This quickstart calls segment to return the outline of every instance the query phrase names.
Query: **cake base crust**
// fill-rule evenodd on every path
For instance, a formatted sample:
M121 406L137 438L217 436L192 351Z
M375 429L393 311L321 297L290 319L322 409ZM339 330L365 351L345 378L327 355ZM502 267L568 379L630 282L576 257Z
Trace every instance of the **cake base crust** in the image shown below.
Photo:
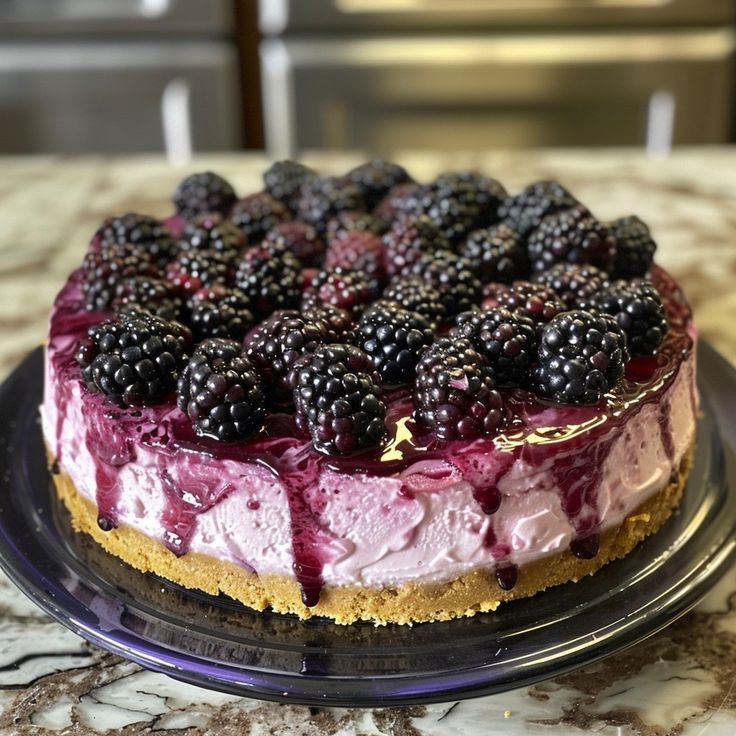
M679 503L691 467L693 451L692 446L683 458L678 471L670 483L643 503L618 526L607 530L601 535L599 551L595 558L586 560L575 557L569 550L536 560L520 568L516 585L510 590L500 589L492 569L475 570L449 582L434 584L410 583L395 589L371 589L358 586L324 587L317 606L310 608L302 603L300 586L294 579L278 575L258 575L232 563L194 552L178 557L159 542L126 525L105 533L97 524L97 507L77 491L69 476L64 473L53 475L58 494L69 511L76 531L87 533L107 551L142 572L152 572L185 587L197 589L213 595L223 593L256 610L272 609L282 613L292 613L304 619L314 616L326 616L343 625L364 619L379 624L394 623L403 624L448 620L494 610L504 601L528 597L549 587L580 579L597 571L608 562L625 556L642 540L659 529Z

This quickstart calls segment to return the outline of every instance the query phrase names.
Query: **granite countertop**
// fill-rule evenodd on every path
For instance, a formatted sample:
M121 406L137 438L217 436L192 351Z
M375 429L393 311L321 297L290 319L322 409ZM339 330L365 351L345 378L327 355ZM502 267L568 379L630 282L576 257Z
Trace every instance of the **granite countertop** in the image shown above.
M454 704L371 710L342 710L275 705L216 693L170 680L89 645L39 611L0 573L0 734L300 734L424 736L471 736L482 733L563 735L573 733L655 736L732 736L736 731L736 571L734 567L696 609L645 643L585 670L512 692ZM684 149L664 160L653 160L634 150L554 151L539 153L490 153L444 156L416 153L395 155L419 179L449 168L477 167L515 189L532 179L558 177L602 219L635 213L649 223L659 244L658 261L677 277L693 305L700 334L736 363L736 290L732 287L736 274L736 148ZM88 238L105 216L132 210L162 215L169 211L168 194L185 172L153 157L116 158L0 158L0 379L43 338L49 306L69 271L80 263ZM256 191L265 160L259 156L234 155L198 158L190 170L215 169L230 179L241 192ZM336 173L361 160L357 156L310 156L307 163Z

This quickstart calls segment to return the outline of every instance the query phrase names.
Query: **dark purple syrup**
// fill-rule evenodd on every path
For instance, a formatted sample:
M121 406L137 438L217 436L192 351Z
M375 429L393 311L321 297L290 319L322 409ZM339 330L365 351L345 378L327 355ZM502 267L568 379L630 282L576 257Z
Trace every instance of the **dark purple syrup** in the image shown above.
M518 579L518 567L514 564L504 564L496 568L495 573L496 580L500 588L507 591L514 588Z

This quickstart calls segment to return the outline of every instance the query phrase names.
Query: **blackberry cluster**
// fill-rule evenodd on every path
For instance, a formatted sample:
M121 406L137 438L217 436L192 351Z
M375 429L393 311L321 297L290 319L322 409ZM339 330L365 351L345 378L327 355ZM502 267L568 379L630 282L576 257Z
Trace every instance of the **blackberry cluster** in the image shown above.
M317 177L317 173L310 168L300 163L289 160L282 160L274 163L263 173L264 189L276 199L281 201L293 211L296 210L302 186Z
M334 341L353 344L355 341L355 337L354 333L355 325L352 314L346 310L324 302L317 302L302 307L301 313L305 319L312 322L319 321L325 323L331 335L334 335Z
M178 381L177 392L177 406L189 417L198 435L222 441L245 439L261 429L265 416L265 405L258 375L242 351L240 344L233 340L213 338L205 341L197 348Z
M299 363L296 370L293 397L299 426L309 432L316 450L333 455L344 455L381 447L388 441L388 431L385 423L386 409L383 399L380 380L368 355L355 346L344 344L322 345Z
M184 178L177 187L173 195L173 202L178 213L186 219L190 219L201 213L217 213L226 215L237 200L237 196L231 184L221 176L212 172L209 171L190 175Z
M436 224L426 215L418 216L405 216L395 220L390 229L384 236L386 270L389 276L395 276L405 273L417 261L423 256L450 250L450 245L446 238L441 234Z
M613 277L618 279L644 277L651 266L657 246L651 235L649 228L642 220L635 216L628 216L613 221L609 225L616 243L616 253L613 268Z
M508 220L512 226L522 237L526 237L541 224L543 218L554 212L575 207L578 203L574 196L563 186L559 182L553 180L533 182L517 195L506 198L499 208L498 213L499 219Z
M246 294L237 288L228 288L222 284L200 289L189 299L189 323L196 343L209 338L217 338L237 340L241 342L256 322L251 309L250 301Z
M180 372L186 364L191 346L191 335L188 329L181 324L141 312L123 314L89 328L87 339L78 345L75 357L82 369L82 375L90 390L103 392L113 403L130 406L158 402L174 389Z
M436 287L440 294L444 306L449 316L471 309L480 301L482 290L482 285L474 270L472 265L468 260L449 251L443 251L424 255L412 265L410 272L423 278Z
M289 251L306 267L321 265L325 250L325 245L316 229L310 225L297 221L292 221L279 224L267 233L262 244L264 247Z
M582 204L572 208L548 214L528 238L528 249L532 270L537 272L547 270L557 263L562 262L591 264L606 272L610 272L614 261L616 243L610 230L592 216Z
M364 209L364 202L360 191L357 186L343 178L325 176L312 179L306 182L302 188L297 207L300 219L312 225L323 235L326 230L327 222L341 212L350 211L359 211Z
M154 217L136 213L127 213L120 216L109 218L102 223L93 237L90 250L104 252L112 246L129 244L133 246L143 254L148 256L161 267L171 256L174 249L174 241L171 233L165 225Z
M179 250L205 250L212 251L229 256L242 250L246 245L245 237L233 224L218 213L204 213L193 218L184 228L179 244Z
M613 316L626 336L628 349L631 355L636 356L654 355L663 341L668 329L665 311L658 291L651 283L641 279L616 281L611 286L594 297L593 304L601 311Z
M230 221L244 236L248 244L255 244L261 241L270 230L282 223L293 219L290 210L284 203L267 192L259 192L247 196L237 201L230 212Z
M565 305L551 288L543 284L520 280L508 285L496 283L490 283L485 286L481 306L485 308L503 307L522 316L530 318L537 324L543 324L548 322L556 315L565 310Z
M206 249L208 250L188 250L180 251L176 258L167 265L166 276L174 285L187 295L193 294L204 286L212 286L218 284L226 284L230 281L232 273L232 254Z
M244 350L258 372L272 405L287 406L291 404L295 377L290 374L297 360L307 353L312 353L319 345L335 340L335 335L331 334L325 322L318 320L311 320L294 310L281 310L274 313L249 335L244 344Z
M234 282L247 296L257 317L263 318L280 309L290 309L298 304L301 291L301 265L298 259L290 252L266 243L246 249Z
M331 305L347 311L354 315L360 314L366 306L375 300L379 293L378 283L361 272L339 267L320 271L312 280L310 287L304 294L302 301L303 309L322 303Z
M431 283L424 280L421 276L413 275L404 275L391 282L383 292L382 300L397 303L406 309L420 314L425 317L436 327L444 322L449 316L439 289Z
M367 212L353 211L344 211L339 213L328 221L326 232L326 237L329 244L334 240L342 237L349 232L356 231L366 231L378 236L382 236L386 232L387 226L386 222L380 218Z
M401 213L405 209L404 201L413 193L417 190L420 185L412 181L393 186L389 191L373 209L373 215L388 223L393 221L400 217Z
M505 200L508 194L502 184L496 180L473 171L443 173L434 181L439 190L461 201L471 210L475 213L475 226L479 227L491 224L498 221L498 209Z
M324 264L326 269L333 269L339 267L364 273L371 278L380 282L384 280L386 275L384 245L378 236L368 231L362 230L355 230L346 233L342 236L331 241L327 250Z
M433 341L434 337L429 320L417 313L409 311L390 303L379 303L367 310L360 319L357 326L358 343L364 352L369 355L381 377L384 385L397 386L412 383L416 365L421 355Z
M567 307L572 308L577 307L585 309L592 297L603 289L608 283L608 277L606 273L590 264L559 263L547 270L536 274L534 278L535 282L545 285L554 291Z
M526 244L518 233L505 223L500 223L490 227L474 230L460 247L459 251L473 266L483 283L492 282L508 283L525 277L528 272L528 260Z
M470 341L458 338L439 338L422 356L417 366L413 396L416 420L428 427L440 440L466 439L496 432L503 425L505 414L501 395L495 390L492 371L485 358L474 349Z
M535 324L531 319L503 308L497 308L478 311L468 312L458 315L452 335L469 340L475 349L486 358L492 370L496 385L504 387L516 387L525 386L532 366L536 359L537 341Z
M383 160L373 160L360 165L350 170L345 177L359 188L367 207L372 210L380 201L394 186L413 181L405 169L397 164Z
M167 320L180 320L183 312L183 302L179 290L166 280L143 276L139 276L126 279L118 285L113 306L117 313L137 310L147 312Z
M562 313L556 316L542 329L534 382L537 393L557 403L586 404L599 402L604 394L610 390L623 375L624 364L629 358L626 346L626 337L616 321L608 315L579 310Z

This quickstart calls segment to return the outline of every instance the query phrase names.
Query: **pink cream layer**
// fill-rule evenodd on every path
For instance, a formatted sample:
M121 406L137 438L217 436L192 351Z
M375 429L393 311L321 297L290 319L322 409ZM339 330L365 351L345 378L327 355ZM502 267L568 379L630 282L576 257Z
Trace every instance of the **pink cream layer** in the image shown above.
M239 564L260 574L275 573L297 578L307 605L315 605L322 587L356 584L377 588L397 586L412 581L427 583L447 581L476 568L496 569L500 586L513 587L517 566L569 548L582 557L595 556L599 532L621 523L626 515L667 484L694 438L696 406L693 330L689 310L676 286L666 273L656 267L652 276L665 297L671 329L657 358L632 360L627 367L627 379L598 406L570 407L542 403L526 391L507 392L506 401L514 417L504 435L467 442L438 443L412 423L408 391L396 391L388 397L391 443L379 453L335 460L315 452L287 414L270 415L262 432L247 442L225 445L197 438L172 398L165 404L137 409L119 409L85 387L73 358L74 346L90 326L108 315L85 312L75 274L57 297L51 319L42 420L45 437L51 452L82 494L97 504L102 529L128 524L179 554L195 551Z

